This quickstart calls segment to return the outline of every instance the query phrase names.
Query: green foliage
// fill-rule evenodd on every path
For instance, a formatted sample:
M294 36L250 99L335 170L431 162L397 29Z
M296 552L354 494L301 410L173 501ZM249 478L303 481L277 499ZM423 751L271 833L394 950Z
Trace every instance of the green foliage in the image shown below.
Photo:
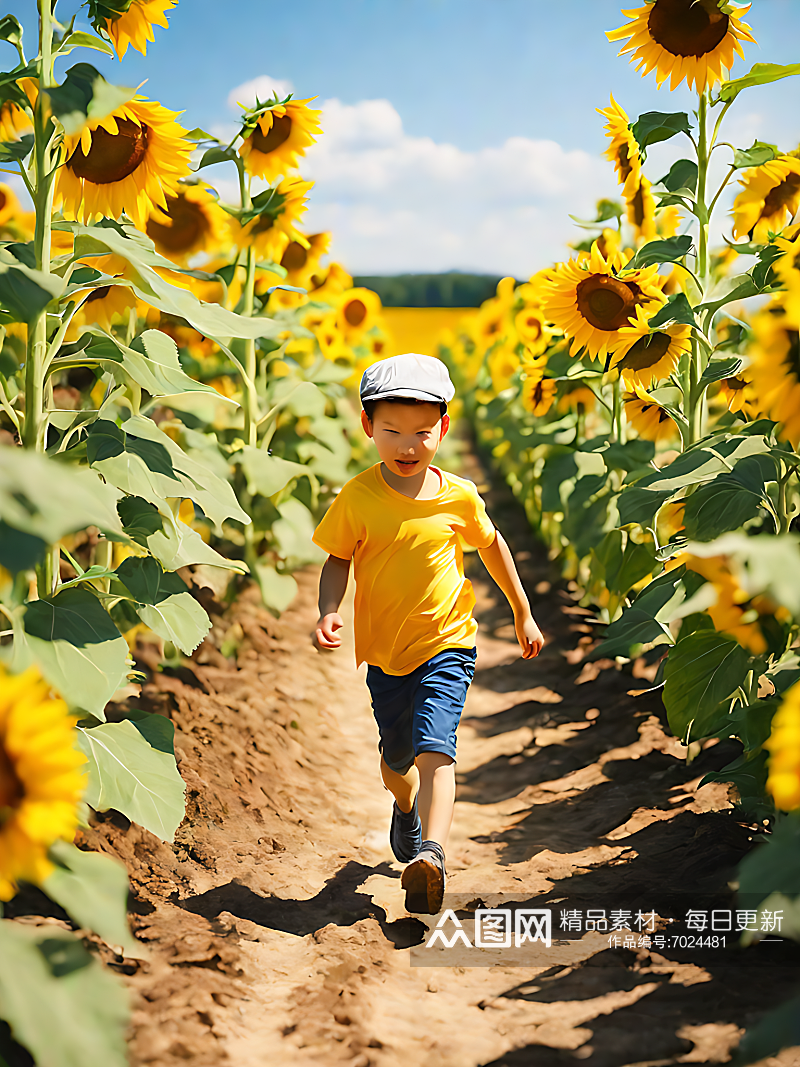
M105 118L117 108L131 100L136 93L136 89L114 86L107 82L94 67L86 63L78 63L66 72L65 80L61 85L51 87L47 91L53 113L58 117L67 135L74 135L80 132L89 120L99 121ZM71 44L74 48L84 42L78 41ZM98 41L101 51L103 44Z
M501 276L472 274L454 271L438 274L403 274L387 276L354 276L354 285L369 288L377 293L384 307L477 307L494 293Z
M113 808L165 840L172 841L184 814L184 784L176 768L174 756L163 749L163 740L154 745L146 736L144 724L156 716L136 721L128 720L79 729L79 742L88 760L89 782L85 799L94 808L101 811Z
M800 64L781 65L772 63L756 63L747 74L740 78L723 82L718 93L717 100L730 104L742 90L756 85L767 84L791 76L800 75Z
M670 139L680 133L689 134L692 126L686 113L670 113L648 112L641 115L630 127L632 135L638 143L643 161L646 157L646 148L653 144Z
M80 927L91 930L123 956L144 958L144 947L131 935L127 921L128 876L124 864L103 853L85 852L64 841L58 841L51 847L49 855L56 867L42 885L43 890L54 901L61 906Z
M748 667L748 654L736 640L713 630L702 629L693 632L680 640L669 655L664 673L665 683L663 698L671 730L687 744L691 741L705 737L719 730L721 716L727 714L729 700L738 688L744 683Z
M125 1048L124 1029L128 1020L127 996L120 982L95 959L72 934L57 927L48 927L46 933L40 928L26 926L7 920L0 920L0 1016L9 1023L14 1039L26 1048L41 1067L83 1067L88 1063L101 1063L110 1067L126 1067L128 1061Z
M157 560L149 557L129 557L117 568L116 575L133 598L136 612L148 627L164 639L170 641L188 655L198 646L210 629L210 622L205 612L188 591L188 587L177 574L163 571Z

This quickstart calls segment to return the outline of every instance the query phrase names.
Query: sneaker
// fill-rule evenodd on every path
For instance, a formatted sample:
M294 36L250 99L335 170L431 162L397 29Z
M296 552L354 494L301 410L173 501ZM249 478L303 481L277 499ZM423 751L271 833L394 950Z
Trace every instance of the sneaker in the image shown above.
M399 862L408 863L416 856L422 846L422 830L415 796L412 810L407 813L401 811L396 802L394 804L390 832L390 844L394 855Z
M406 892L405 907L408 912L436 915L442 907L445 884L445 855L441 846L435 841L427 840L422 842L420 850L403 872L401 883Z

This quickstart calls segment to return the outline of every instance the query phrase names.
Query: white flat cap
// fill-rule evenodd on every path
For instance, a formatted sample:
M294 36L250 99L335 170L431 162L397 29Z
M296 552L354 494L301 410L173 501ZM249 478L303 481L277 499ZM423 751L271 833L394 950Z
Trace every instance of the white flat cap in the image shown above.
M438 403L449 403L456 392L445 364L437 358L415 353L405 353L375 363L366 369L361 380L360 393L362 402L393 398L409 398Z

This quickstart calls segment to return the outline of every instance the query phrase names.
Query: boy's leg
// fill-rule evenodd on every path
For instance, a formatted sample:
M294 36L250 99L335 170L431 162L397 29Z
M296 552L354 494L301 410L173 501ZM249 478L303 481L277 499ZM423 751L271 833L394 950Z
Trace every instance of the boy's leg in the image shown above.
M422 826L422 839L435 841L445 850L452 821L455 798L455 762L449 755L438 752L423 752L416 757L416 764L419 770L419 781L418 804Z
M405 774L401 774L389 767L382 755L380 768L383 781L389 791L393 794L400 810L405 813L411 812L415 798L420 787L420 776L416 766L412 765Z

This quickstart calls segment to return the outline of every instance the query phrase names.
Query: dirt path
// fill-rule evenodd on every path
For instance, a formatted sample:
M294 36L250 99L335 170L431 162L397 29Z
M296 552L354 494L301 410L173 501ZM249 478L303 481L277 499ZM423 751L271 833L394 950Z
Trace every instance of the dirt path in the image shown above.
M141 704L174 719L181 772L188 784L188 817L171 847L115 815L99 820L85 842L121 856L129 865L134 896L133 927L152 953L148 962L116 961L135 997L132 1059L135 1064L315 1065L461 1067L587 1062L597 1066L724 1062L744 1027L756 1020L797 974L798 949L787 941L741 952L608 948L605 935L561 933L547 956L531 967L412 967L410 947L427 936L426 924L404 913L399 871L386 844L391 800L378 781L375 730L362 677L352 669L352 652L323 657L311 649L316 573L301 574L299 601L277 624L247 596L231 610L207 601L215 617L214 642L206 641L187 668L154 675ZM755 830L739 823L720 786L696 787L703 773L726 762L721 744L687 767L676 743L662 730L658 697L627 695L630 688L647 686L607 662L584 662L591 635L568 592L552 584L513 500L500 488L487 493L490 512L513 544L549 643L537 662L520 660L506 608L487 579L477 579L481 624L478 669L459 735L459 802L448 857L450 902L464 917L496 893L535 908L654 907L684 891L731 906L727 883ZM235 664L218 650L238 642ZM800 1063L790 1051L779 1058L783 1067Z

